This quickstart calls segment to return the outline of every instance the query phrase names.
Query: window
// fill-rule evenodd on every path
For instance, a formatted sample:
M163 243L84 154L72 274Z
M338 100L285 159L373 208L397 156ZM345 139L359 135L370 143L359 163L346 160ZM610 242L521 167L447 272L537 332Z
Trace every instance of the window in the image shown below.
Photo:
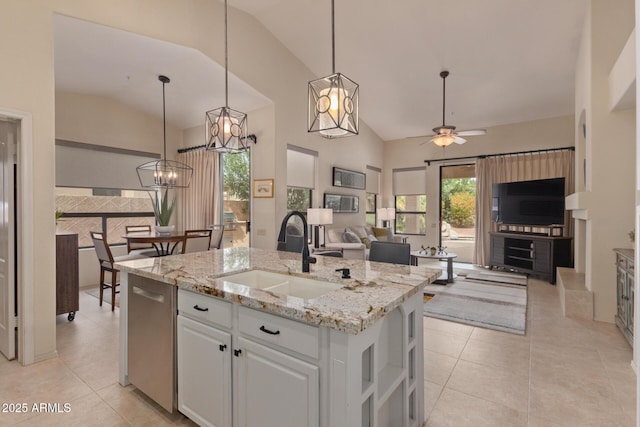
M302 212L306 215L306 210L311 207L312 194L312 190L304 188L287 187L287 210L290 211L294 210Z
M121 236L125 234L125 225L155 225L152 201L148 192L140 189L140 184L136 171L137 165L156 160L161 156L156 154L61 140L56 140L55 159L56 163L55 196L56 210L63 212L63 217L57 221L57 230L77 233L80 247L94 247L88 231L101 231L106 233L108 244L126 244Z
M366 193L366 224L376 227L376 201L377 195L373 193Z
M106 233L108 244L126 244L125 240L121 236L125 234L125 225L155 225L152 202L148 192L140 190L118 190L112 194L120 193L120 195L94 195L104 193L100 191L96 192L90 188L55 187L56 201L56 210L64 212L63 217L57 221L57 231L77 233L80 248L93 247L89 231L101 231Z
M376 226L376 219L377 197L380 192L380 181L381 169L373 166L367 165L366 168L366 225Z
M396 211L395 232L399 234L405 234L426 235L426 168L422 167L415 168L393 169L393 189L395 197L395 207Z
M398 234L405 234L426 235L426 195L396 195L395 200L396 217L395 224L395 232Z
M306 217L307 209L313 206L312 203L313 190L315 186L315 167L318 154L317 152L300 147L289 145L287 147L287 210L290 211L294 210L302 213ZM299 218L294 217L290 220L302 228L302 224ZM311 234L308 229L308 235L310 238Z

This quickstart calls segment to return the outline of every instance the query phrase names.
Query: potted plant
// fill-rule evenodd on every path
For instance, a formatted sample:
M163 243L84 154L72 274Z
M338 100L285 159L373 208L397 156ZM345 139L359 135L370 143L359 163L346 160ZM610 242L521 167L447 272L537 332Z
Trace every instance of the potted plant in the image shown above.
M430 252L430 255L434 256L435 254L436 256L437 248L433 246L429 248Z
M176 198L175 193L171 198L169 195L169 189L157 190L155 200L151 195L155 218L156 220L156 231L160 233L167 233L173 231L174 227L173 225L169 225L175 204Z

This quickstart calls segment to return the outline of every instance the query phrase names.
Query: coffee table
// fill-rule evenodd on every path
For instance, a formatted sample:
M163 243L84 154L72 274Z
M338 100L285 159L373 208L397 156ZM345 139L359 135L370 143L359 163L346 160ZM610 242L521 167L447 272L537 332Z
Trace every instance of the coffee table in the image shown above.
M435 280L441 282L452 283L456 276L453 272L453 259L457 258L458 255L454 253L437 253L434 255L432 255L428 252L424 252L421 250L418 251L413 251L410 253L411 257L410 259L412 265L418 265L418 258L445 260L447 261L447 272L445 278L444 274Z

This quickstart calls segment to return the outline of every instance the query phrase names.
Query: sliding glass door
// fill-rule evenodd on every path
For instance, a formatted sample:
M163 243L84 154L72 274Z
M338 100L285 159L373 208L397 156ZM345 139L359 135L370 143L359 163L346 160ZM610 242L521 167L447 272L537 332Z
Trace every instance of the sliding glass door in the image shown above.
M472 263L475 246L476 187L475 164L466 164L464 165L441 166L440 172L441 220L441 245L446 247L446 251L458 254L456 262Z
M250 201L251 191L250 176L250 149L241 153L233 154L222 154L221 157L223 168L223 221L224 227L223 248L236 247L250 247Z

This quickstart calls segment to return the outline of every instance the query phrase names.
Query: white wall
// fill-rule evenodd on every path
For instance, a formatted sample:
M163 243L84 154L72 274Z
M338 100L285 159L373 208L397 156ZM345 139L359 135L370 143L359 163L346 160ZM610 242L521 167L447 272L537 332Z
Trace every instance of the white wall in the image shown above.
M634 0L619 1L615 8L604 2L592 0L588 6L577 66L576 79L576 131L582 132L581 120L583 116L586 127L584 142L577 133L576 181L589 197L582 200L592 200L588 206L582 206L585 210L586 226L576 226L576 245L584 245L584 269L587 288L594 293L594 320L612 323L616 312L616 273L614 248L632 247L627 233L634 228L635 174L635 109L610 112L610 90L608 77L634 26ZM584 183L585 170L582 159L586 159L586 183Z
M162 154L163 150L163 124L162 119L142 112L125 104L104 97L57 91L55 101L55 138L60 139L138 151ZM182 131L167 121L167 158L173 159L178 148L182 146Z
M385 142L384 150L383 191L383 206L393 206L392 177L392 170L396 168L424 166L426 160L435 160L427 168L427 233L426 237L410 236L408 240L413 246L427 245L434 246L439 245L439 192L440 166L445 164L437 159L464 157L573 146L574 142L574 116L561 117L504 125L487 128L487 134L483 136L466 137L467 143L460 145L454 144L443 149L429 142L422 143L428 139L410 139ZM468 160L448 161L447 165L459 163L473 163L473 159Z

